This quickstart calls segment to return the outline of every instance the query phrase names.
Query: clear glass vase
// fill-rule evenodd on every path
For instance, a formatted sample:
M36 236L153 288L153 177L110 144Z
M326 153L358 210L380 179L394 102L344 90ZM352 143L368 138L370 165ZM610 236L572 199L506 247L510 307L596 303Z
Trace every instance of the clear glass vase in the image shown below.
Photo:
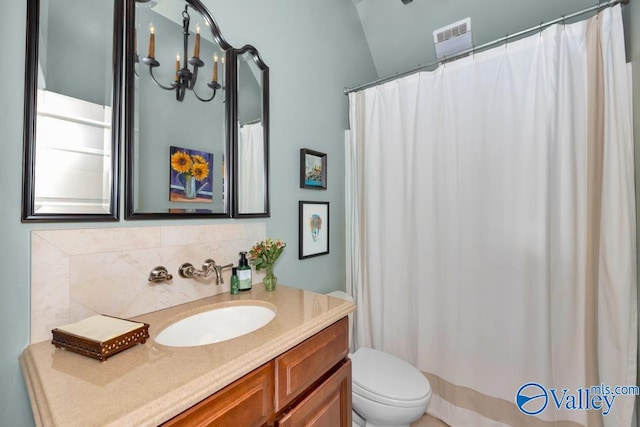
M273 270L273 265L269 264L267 264L265 268L266 268L266 274L263 280L263 283L266 291L271 291L275 290L277 282L277 277L274 275Z

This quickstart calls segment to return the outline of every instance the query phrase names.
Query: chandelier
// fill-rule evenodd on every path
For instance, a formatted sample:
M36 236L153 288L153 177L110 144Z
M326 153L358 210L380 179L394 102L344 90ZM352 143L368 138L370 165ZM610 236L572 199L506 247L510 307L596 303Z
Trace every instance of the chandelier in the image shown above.
M223 87L218 81L218 56L214 53L213 60L213 65L212 80L206 84L213 91L209 97L202 97L196 92L195 86L198 76L198 70L206 64L199 58L200 54L200 29L198 25L196 28L195 40L193 56L187 59L188 45L190 33L189 31L190 17L187 5L182 13L183 21L182 27L183 33L183 47L182 64L180 61L181 57L179 53L176 55L175 70L175 80L167 86L159 82L154 75L154 68L159 67L160 63L155 58L155 30L151 23L150 28L148 54L142 59L142 63L148 66L150 75L153 81L161 88L165 90L175 90L176 94L176 100L182 102L185 96L186 91L190 90L199 101L208 102L214 99L218 90ZM222 65L224 68L224 58L222 58ZM192 70L188 67L192 65Z

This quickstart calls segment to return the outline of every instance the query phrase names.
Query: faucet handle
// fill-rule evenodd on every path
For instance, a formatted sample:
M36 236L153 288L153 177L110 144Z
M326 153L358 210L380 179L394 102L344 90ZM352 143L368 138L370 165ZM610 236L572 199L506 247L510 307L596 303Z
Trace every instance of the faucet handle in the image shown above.
M181 278L190 278L194 277L195 267L190 263L184 263L179 267L178 272Z
M147 281L154 283L161 283L165 281L170 281L173 277L164 266L158 266L151 270Z

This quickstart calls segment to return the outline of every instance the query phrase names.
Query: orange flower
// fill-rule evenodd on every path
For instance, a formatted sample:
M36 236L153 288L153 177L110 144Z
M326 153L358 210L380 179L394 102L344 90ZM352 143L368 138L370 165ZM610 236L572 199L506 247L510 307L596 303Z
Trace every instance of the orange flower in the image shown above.
M268 238L264 241L258 242L250 249L249 254L250 262L256 267L256 271L262 268L272 267L283 251L286 246L285 242L281 240L275 240Z

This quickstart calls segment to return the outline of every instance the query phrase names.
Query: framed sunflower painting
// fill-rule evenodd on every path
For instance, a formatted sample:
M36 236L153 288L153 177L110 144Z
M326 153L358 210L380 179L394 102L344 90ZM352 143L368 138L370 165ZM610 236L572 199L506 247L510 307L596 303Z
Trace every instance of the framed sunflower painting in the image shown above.
M170 196L169 200L173 202L211 202L213 198L213 154L207 152L188 149L180 147L170 146Z

